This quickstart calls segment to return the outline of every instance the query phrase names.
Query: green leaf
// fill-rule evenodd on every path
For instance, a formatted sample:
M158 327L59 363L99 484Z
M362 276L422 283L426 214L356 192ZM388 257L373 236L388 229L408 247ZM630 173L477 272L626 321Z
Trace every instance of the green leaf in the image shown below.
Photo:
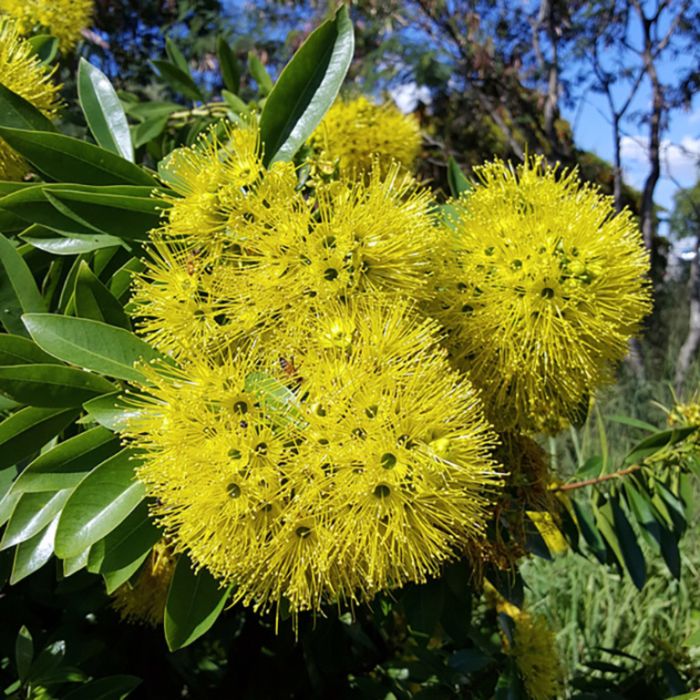
M43 530L30 539L19 544L15 550L13 565L10 581L12 586L36 571L47 563L53 553L54 539L59 517L59 515Z
M454 157L450 156L448 163L448 170L447 174L449 187L453 197L457 198L464 193L472 190L473 189L472 185L466 177L459 166Z
M632 417L623 415L613 415L609 416L609 420L632 427L655 433L658 431L659 428L649 423Z
M122 700L130 695L133 690L141 684L141 679L134 676L124 675L116 675L94 680L81 686L64 695L64 700Z
M5 529L0 545L0 549L6 549L29 539L44 529L60 512L71 493L71 489L64 489L56 492L26 493L21 496L14 509Z
M29 680L35 684L50 683L52 679L56 678L56 671L65 658L66 644L64 640L59 640L51 643L40 652L32 665L29 675Z
M116 453L120 447L120 441L112 432L102 427L95 427L62 442L40 455L26 467L16 479L12 488L14 492L25 493L74 488L82 480L86 473Z
M184 55L170 37L167 37L165 46L168 57L172 63L185 73L189 74L190 71L188 63Z
M102 377L76 368L53 364L18 364L0 367L0 391L17 402L31 406L50 408L64 408L81 406L86 401L115 390L115 386Z
M607 556L605 546L600 534L596 526L593 516L581 505L574 498L571 501L575 514L578 526L584 539L594 555L602 565L607 562Z
M451 668L465 675L472 674L485 668L494 661L488 656L478 649L471 648L469 649L462 649L451 654L447 661L447 665Z
M90 546L86 549L73 557L68 557L63 559L63 576L68 577L79 571L87 566L90 552Z
M172 651L185 647L205 633L214 623L222 611L231 588L222 588L206 569L201 569L195 573L188 557L182 555L178 560L168 594L165 611L164 628L168 648Z
M283 425L291 423L301 427L304 422L297 395L277 379L264 372L256 371L248 374L245 379L245 390L253 394L259 401L264 412L275 422L279 425Z
M14 464L20 460L29 456L40 449L43 445L69 425L78 416L79 411L75 409L58 409L27 407L11 415L0 423L0 469Z
M44 301L27 264L17 250L7 238L0 234L0 321L9 333L27 334L20 321L21 313L41 312L46 310Z
M312 133L336 98L350 65L354 50L354 34L347 7L342 5L334 18L325 22L312 32L284 69L266 101L260 120L261 141L264 149L264 164L268 165L276 161L290 160Z
M27 100L12 91L0 82L0 126L13 128L47 132L55 132L56 129L52 122Z
M272 80L264 65L255 53L250 51L248 55L248 68L254 80L257 82L258 92L261 96L269 95L273 88Z
M608 547L621 567L624 567L624 558L622 551L614 526L614 520L611 501L601 494L598 496L598 502L592 505L596 525L605 543Z
M67 235L38 224L33 224L19 236L22 240L38 249L53 255L64 256L80 255L102 249L124 245L121 240L112 236L104 234L73 234Z
M131 131L133 144L136 149L156 138L162 133L168 124L169 117L167 114L162 116L146 120L133 127Z
M183 95L194 101L204 101L204 96L190 74L172 63L162 60L154 60L153 63L160 76L175 92Z
M15 644L15 661L19 678L24 682L28 675L34 656L34 646L32 637L27 627L23 625L20 629L17 636Z
M75 310L80 317L104 322L111 325L120 327L130 331L131 327L129 319L120 303L93 273L85 261L81 261L76 281L74 296Z
M144 499L145 491L143 484L136 480L134 471L139 462L131 449L124 449L115 455L107 459L86 475L74 490L63 509L56 534L55 547L57 555L62 558L74 557L108 534L122 522L138 505Z
M27 338L20 336L8 334L0 334L0 365L26 364L41 363L51 363L61 365L62 363L46 353L37 346L34 342Z
M124 396L116 392L108 395L98 397L84 404L84 408L93 420L108 429L115 432L120 432L128 428L129 421L140 415L140 410L124 402Z
M111 595L115 590L128 581L134 576L148 556L148 551L139 558L135 560L130 564L121 569L103 572L102 576L105 583L106 592ZM99 546L99 542L97 544L93 546Z
M444 603L444 582L440 580L433 580L421 585L413 585L407 588L401 598L401 604L406 614L408 623L411 629L420 633L431 635L439 622Z
M96 233L107 234L118 239L135 240L144 240L148 238L148 232L159 225L162 210L167 206L164 201L153 197L148 193L144 196L133 196L106 192L103 188L88 188L73 189L66 185L65 188L54 188L45 191L45 196L62 214L73 219L84 228L91 229Z
M106 75L81 57L79 65L77 80L78 95L80 104L91 132L99 145L129 161L134 162L134 155L129 128L125 113L114 89Z
M58 52L59 46L59 42L57 38L49 34L40 34L26 38L43 65L47 65L53 62Z
M143 168L93 144L60 134L13 129L0 127L0 137L6 140L11 147L27 159L37 170L50 179L62 182L72 182L91 185L132 185L153 186L157 183Z
M88 569L95 573L105 573L123 570L137 562L140 563L162 536L160 529L155 526L149 515L148 505L144 500L123 522L103 539L94 545L91 552Z
M238 115L248 114L249 110L249 107L243 100L233 93L224 89L222 92L222 96L227 104L234 113Z
M684 440L698 429L695 425L690 427L671 429L656 432L641 441L634 446L624 460L625 464L638 462L656 453L665 448L670 447Z
M161 358L160 354L131 332L93 320L74 318L52 314L28 314L23 317L26 327L37 345L50 354L69 363L113 377L129 381L139 382L144 381L144 375L133 365L140 361L146 362Z
M223 82L226 88L236 95L239 91L240 87L241 69L236 57L224 37L220 36L217 40L216 49Z
M110 290L114 296L122 302L124 302L130 291L131 283L135 274L142 272L145 268L145 264L141 259L134 257L128 261L113 274L110 283Z

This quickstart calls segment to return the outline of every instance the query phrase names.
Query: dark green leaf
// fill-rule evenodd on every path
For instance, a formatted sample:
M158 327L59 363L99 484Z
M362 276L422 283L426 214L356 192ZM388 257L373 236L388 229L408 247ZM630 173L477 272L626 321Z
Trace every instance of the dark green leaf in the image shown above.
M93 273L86 262L82 261L77 275L74 296L74 304L77 315L81 317L101 321L116 326L131 330L130 322L120 303Z
M448 161L448 183L452 196L456 198L463 194L463 193L471 191L473 188L471 184L462 171L455 159L451 155Z
M8 334L0 334L0 365L26 364L41 363L45 364L50 363L61 365L60 361L44 352L32 341L25 337Z
M194 101L204 101L204 96L190 74L172 63L162 60L154 60L153 64L157 70L161 78L166 81L173 90Z
M449 667L465 675L471 674L481 670L492 663L493 659L477 649L462 649L455 652L448 658L447 663Z
M48 562L53 552L54 539L59 516L58 516L43 530L30 539L19 544L15 550L13 565L10 581L12 586L36 571Z
M595 524L595 520L585 507L581 505L574 498L571 501L576 517L579 529L584 539L599 562L603 564L607 561L606 549L600 534Z
M120 446L119 439L112 432L100 427L96 427L62 442L40 455L26 467L13 484L13 491L23 493L74 488L89 471L116 453Z
M31 44L32 48L40 60L42 64L46 65L52 63L58 53L59 43L58 39L54 36L47 34L38 34L38 35L27 37L27 41Z
M20 460L29 456L40 449L43 445L69 425L78 415L79 411L75 409L56 409L27 407L11 415L0 423L0 469L14 464Z
M65 657L66 645L65 640L59 640L50 644L41 651L32 665L29 676L29 680L37 684L44 682L48 682L55 677L56 670L61 664Z
M114 296L122 302L124 302L129 293L131 285L134 275L142 272L145 268L144 262L138 258L132 258L114 273L110 281L110 290Z
M44 529L60 512L71 493L71 489L64 489L56 492L26 493L21 496L13 511L0 543L0 549L6 549L29 539Z
M71 182L92 185L134 185L153 186L157 183L144 169L112 153L92 144L60 134L29 131L0 127L0 136L4 139L46 177L61 182Z
M0 126L13 128L49 132L57 131L52 122L27 100L12 91L0 82Z
M125 113L114 89L106 75L81 57L79 65L77 82L79 101L91 132L99 145L129 161L134 161L134 155L129 128Z
M239 91L240 87L241 69L235 55L229 46L224 37L220 36L217 41L217 54L223 82L226 88L236 95Z
M20 317L24 313L45 311L45 304L28 266L17 250L5 236L0 235L0 323L11 333L27 334L21 323Z
M635 463L648 457L667 447L670 447L684 440L698 429L695 426L690 427L659 431L647 437L635 445L624 460L625 463Z
M6 366L0 366L0 392L20 403L32 406L51 408L64 408L81 406L85 402L98 396L115 391L115 386L102 377L76 368L53 364L17 364Z
M201 569L195 573L188 557L182 555L178 560L170 587L166 604L164 623L164 629L168 648L172 651L185 647L205 633L214 623L223 609L230 589L222 588L206 569Z
M36 343L48 353L67 362L120 379L138 382L143 381L144 377L133 365L140 361L146 362L160 358L160 354L131 332L93 320L73 318L52 314L30 314L23 317L26 327Z
M406 615L409 626L413 631L429 635L433 633L440 619L444 604L444 582L440 580L433 580L421 585L413 585L405 589L401 599L401 603Z
M34 656L34 648L32 636L24 624L19 631L15 643L15 661L19 678L24 682L28 675Z
M141 684L142 680L134 676L124 675L116 675L94 680L69 692L64 696L64 700L122 700L130 695L133 690Z
M264 163L268 165L276 161L289 161L313 132L337 96L350 65L354 50L354 34L347 7L342 5L334 18L325 22L313 32L309 36L284 69L268 97L260 119L260 129ZM252 73L259 83L258 76Z
M164 130L168 123L169 118L168 114L161 116L146 120L132 128L132 137L134 148L138 149L143 145L158 137Z

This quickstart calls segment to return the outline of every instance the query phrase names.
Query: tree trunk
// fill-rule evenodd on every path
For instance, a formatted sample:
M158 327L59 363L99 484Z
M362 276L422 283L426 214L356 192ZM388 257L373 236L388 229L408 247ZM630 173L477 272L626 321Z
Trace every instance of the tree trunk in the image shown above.
M689 327L688 334L680 350L676 365L674 385L677 396L683 396L683 386L689 370L700 346L700 236L696 236L695 256L691 264L689 283Z

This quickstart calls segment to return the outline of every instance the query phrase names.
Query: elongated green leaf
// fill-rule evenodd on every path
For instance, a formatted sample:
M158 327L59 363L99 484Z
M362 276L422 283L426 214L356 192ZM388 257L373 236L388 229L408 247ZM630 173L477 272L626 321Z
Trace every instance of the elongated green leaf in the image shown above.
M58 515L66 502L71 492L70 488L55 492L27 493L22 495L16 505L4 532L0 545L0 549L6 549L29 539L42 530Z
M145 240L150 230L158 226L162 210L166 205L163 201L151 197L132 196L112 194L101 191L74 190L67 187L63 189L54 188L45 192L46 197L61 213L77 222L83 227L90 228L97 233L108 234L120 239L135 240Z
M33 224L20 235L21 239L38 249L53 255L66 256L78 255L116 246L122 246L123 242L119 239L105 234L64 234L38 224Z
M58 52L59 46L59 42L57 38L49 34L40 34L26 38L32 47L42 64L47 65L53 62Z
M133 406L124 402L124 396L118 393L114 393L98 397L84 404L84 408L92 419L103 427L115 432L120 432L128 428L129 422L139 415L139 410Z
M15 365L0 366L0 391L17 402L31 406L50 408L62 408L77 407L97 396L115 391L114 385L98 375L89 373L76 368L52 364Z
M250 112L248 105L243 100L233 93L224 89L222 92L222 96L229 107L236 115L244 115Z
M31 272L25 261L12 244L5 236L0 235L0 321L9 333L27 334L22 325L20 317L24 313L45 311L45 303L37 287Z
M131 130L133 145L136 150L150 141L158 137L165 129L168 123L169 118L168 114L161 116L146 120L135 126Z
M130 133L125 113L115 91L106 75L81 57L79 65L77 82L79 101L89 127L98 144L107 150L111 151L129 161L134 161L134 156Z
M472 188L471 184L464 174L454 158L451 155L448 161L448 183L452 196L456 198L466 192L469 192Z
M166 81L175 92L183 95L194 101L204 101L204 96L197 85L189 74L174 64L163 60L154 60L153 63L161 78Z
M61 182L72 182L93 185L116 185L120 184L149 186L156 184L155 180L142 168L112 153L92 144L60 134L20 130L0 127L0 136L31 163L39 171L48 178Z
M0 334L0 365L26 364L41 363L45 364L49 363L61 365L60 361L41 350L34 342L27 338L20 336L8 334Z
M665 448L670 447L682 441L699 429L695 426L659 431L647 437L635 445L625 459L625 463L634 463L652 455Z
M222 588L206 569L201 569L195 574L188 556L181 556L178 560L170 587L166 604L164 628L168 648L172 651L185 647L205 633L214 623L222 611L229 593L230 589Z
M168 57L172 63L182 71L187 74L190 72L187 60L183 54L171 38L167 37L165 46Z
M612 563L616 560L622 570L624 567L624 558L617 534L614 527L614 519L610 499L604 496L600 495L597 500L593 505L593 511L596 525L605 543L609 549L610 554L614 556L614 560L611 558L608 563Z
M102 576L105 583L106 593L111 594L118 588L132 578L143 564L149 553L147 552L140 557L121 569L103 572ZM98 542L94 547L99 545Z
M88 566L89 570L95 573L105 573L123 570L136 562L140 562L162 536L161 531L153 523L149 515L147 502L143 501L137 507L123 522L103 539L93 546Z
M24 493L74 488L84 478L85 474L117 452L121 446L119 440L112 432L100 427L96 427L62 442L37 457L17 478L11 489L17 493Z
M28 629L23 625L20 629L15 642L15 661L19 678L23 681L27 678L34 656L34 646L32 637Z
M241 69L236 57L224 37L220 36L217 40L217 55L223 82L226 88L236 95L239 91L240 87Z
M123 700L129 696L133 690L141 684L141 679L134 676L124 675L117 675L95 680L81 686L69 692L64 696L64 700Z
M91 547L88 548L75 556L66 558L64 558L62 562L63 576L68 577L81 570L87 566Z
M120 303L93 273L85 261L82 261L76 280L74 299L75 310L80 317L104 322L112 325L131 330L130 322Z
M40 532L30 539L19 544L15 550L13 565L10 581L12 586L36 571L47 563L53 553L54 539L59 517L57 515L53 521Z
M128 261L114 273L110 281L109 288L113 295L122 302L125 302L129 295L131 284L135 274L142 272L145 268L144 262L140 259L135 257Z
M343 6L338 11L334 19L326 21L309 36L282 72L267 100L260 121L261 140L264 148L264 163L268 166L271 162L290 160L312 133L336 98L350 65L354 49L354 34L347 7Z
M54 314L30 314L23 317L26 327L37 345L53 356L75 365L120 379L139 382L143 380L143 374L133 366L140 361L146 362L160 358L159 354L146 343L129 331L92 320L67 317Z
M125 449L106 460L85 476L72 493L63 509L56 534L55 549L58 556L62 558L75 557L108 534L122 522L138 505L143 499L145 492L143 484L135 479L134 470L138 463L131 450Z
M21 129L51 132L57 131L52 122L27 100L12 91L0 82L0 126Z
M20 460L29 456L35 452L69 425L78 415L79 411L75 409L59 409L27 407L13 414L0 423L0 469L14 464Z
M250 51L248 55L248 68L254 80L257 82L258 92L262 97L269 95L273 88L272 80L264 65L255 53Z
M596 526L593 516L586 510L573 498L571 502L575 513L578 526L584 539L599 562L603 564L606 563L607 557L604 543Z

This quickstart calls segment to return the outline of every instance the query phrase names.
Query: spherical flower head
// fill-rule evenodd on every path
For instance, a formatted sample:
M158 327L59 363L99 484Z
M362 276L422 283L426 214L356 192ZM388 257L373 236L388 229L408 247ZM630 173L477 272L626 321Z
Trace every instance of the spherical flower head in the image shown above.
M586 414L589 399L597 387L611 379L614 365L626 355L629 340L650 308L650 293L645 277L650 263L639 232L628 210L616 215L610 198L579 182L575 173L546 165L542 157L534 157L515 168L498 160L476 169L479 180L473 191L453 203L457 215L447 235L454 243L439 274L437 302L430 308L450 332L449 347L456 365L467 371L483 393L489 415L500 430L556 432L565 423Z
M470 384L450 368L437 342L437 325L416 315L409 305L368 299L351 308L336 307L307 316L309 331L289 343L289 356L275 356L253 343L229 356L191 355L181 369L150 365L143 369L147 379L126 433L146 458L138 473L155 502L153 512L175 546L225 584L234 584L234 599L261 611L287 603L293 614L325 605L367 601L378 592L437 575L443 562L459 556L466 541L483 539L492 501L502 479L490 455L496 438L484 420L479 399ZM348 331L349 343L328 343L327 332L336 322Z
M112 606L126 622L156 626L162 624L168 591L175 567L175 560L166 541L162 540L156 543L134 582L127 582L117 588L113 594Z
M82 30L88 27L91 22L94 6L93 0L0 0L0 13L6 13L12 16L17 22L21 33L27 35L34 33L48 33L56 37L63 52L71 52L80 39Z
M367 172L378 162L380 170L385 170L395 161L408 171L412 169L421 147L421 136L419 123L415 116L403 114L393 103L376 104L362 96L348 101L340 99L332 106L312 136L312 143L318 154L315 159L319 169L331 172L338 166L341 173L356 174Z
M59 86L52 82L53 70L42 65L28 41L21 37L17 25L11 18L0 15L0 84L21 96L49 118L55 117L58 112L60 104L58 94ZM29 167L22 157L12 150L7 143L0 139L0 180L20 180L26 173Z
M528 696L534 700L550 700L561 697L563 690L563 671L557 650L555 635L542 616L537 616L518 610L515 619L514 640L509 652L514 658Z

